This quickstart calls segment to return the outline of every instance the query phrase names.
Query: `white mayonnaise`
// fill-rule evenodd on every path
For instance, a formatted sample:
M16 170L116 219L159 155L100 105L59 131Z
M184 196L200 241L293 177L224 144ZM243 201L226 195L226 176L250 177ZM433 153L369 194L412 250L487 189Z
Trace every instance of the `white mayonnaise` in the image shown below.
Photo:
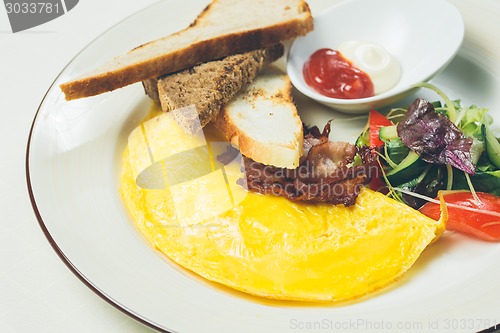
M395 58L386 50L382 46L371 43L354 40L344 42L338 47L338 51L356 67L370 76L374 86L374 94L380 94L394 87L399 80L401 75L401 67Z

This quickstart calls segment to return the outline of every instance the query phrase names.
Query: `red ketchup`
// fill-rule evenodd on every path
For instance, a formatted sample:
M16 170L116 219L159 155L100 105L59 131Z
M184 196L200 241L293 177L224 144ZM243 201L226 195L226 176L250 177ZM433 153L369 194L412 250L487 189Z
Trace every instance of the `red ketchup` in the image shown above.
M354 99L374 96L374 88L373 83L368 75L364 72L355 67L337 51L325 48L317 51L310 57L304 65L303 73L306 83L322 95L329 97L343 99Z

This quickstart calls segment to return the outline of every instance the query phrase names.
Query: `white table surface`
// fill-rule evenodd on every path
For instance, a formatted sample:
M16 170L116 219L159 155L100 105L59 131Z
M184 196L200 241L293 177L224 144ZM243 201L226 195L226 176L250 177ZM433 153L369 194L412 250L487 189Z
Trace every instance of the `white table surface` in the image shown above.
M1 149L0 172L1 185L0 194L0 332L71 332L75 333L90 332L152 332L152 330L123 314L96 295L73 275L52 249L39 226L30 203L25 178L25 156L28 134L39 104L48 88L57 75L74 56L98 35L127 16L155 2L155 0L82 0L68 13L48 23L16 34L12 33L4 5L0 5L0 140Z

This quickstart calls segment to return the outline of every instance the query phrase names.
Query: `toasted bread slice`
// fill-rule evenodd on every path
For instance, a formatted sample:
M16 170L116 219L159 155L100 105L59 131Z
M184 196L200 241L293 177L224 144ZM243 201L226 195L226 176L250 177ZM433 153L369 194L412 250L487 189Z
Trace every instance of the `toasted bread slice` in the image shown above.
M143 82L146 93L153 99L160 103L164 111L169 111L192 105L196 107L200 119L187 118L179 120L179 124L189 133L195 132L199 127L203 127L212 120L216 118L222 106L229 102L241 89L251 83L255 77L265 65L276 60L283 55L284 50L283 45L279 44L272 47L230 56L222 59L202 64L180 72L157 79L150 79Z
M299 160L303 152L303 126L292 98L290 81L287 75L275 67L270 66L257 76L252 84L238 93L232 101L224 106L216 122L216 127L218 127L232 144L238 147L243 155L263 164L292 169L299 165Z
M313 29L313 19L307 3L303 0L281 0L265 1L245 0L214 0L198 17L189 27L175 34L147 43L132 50L126 54L115 58L111 62L88 74L69 82L63 83L60 87L68 100L91 96L106 92L137 82L157 77L230 55L271 46L281 42L307 33Z

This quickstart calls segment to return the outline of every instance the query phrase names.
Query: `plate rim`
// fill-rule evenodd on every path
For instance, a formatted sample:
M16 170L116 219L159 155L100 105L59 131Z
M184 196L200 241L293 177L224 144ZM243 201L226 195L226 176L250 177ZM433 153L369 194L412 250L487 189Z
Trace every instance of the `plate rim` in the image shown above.
M123 18L100 33L77 52L58 73L46 91L38 106L30 127L25 152L25 179L31 205L39 226L52 248L59 258L72 273L88 288L108 304L112 305L116 309L146 326L157 331L165 333L176 333L176 331L164 329L158 324L129 309L124 305L120 303L105 292L93 284L71 261L65 254L59 246L48 229L39 210L32 185L30 171L30 150L35 126L42 107L53 87L68 67L90 46L104 35L127 20L152 7L157 5L162 1L157 1L139 10L132 13Z

